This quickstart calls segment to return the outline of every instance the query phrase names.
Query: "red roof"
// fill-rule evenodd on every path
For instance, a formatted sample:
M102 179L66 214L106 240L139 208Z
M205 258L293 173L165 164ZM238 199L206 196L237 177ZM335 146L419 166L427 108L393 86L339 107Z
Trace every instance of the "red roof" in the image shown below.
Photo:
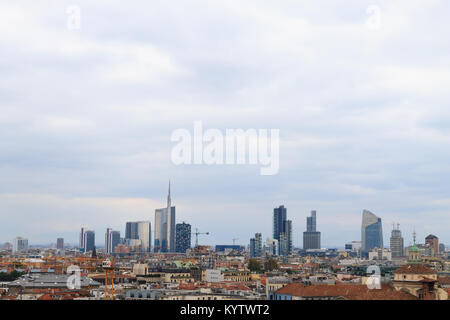
M337 298L340 297L352 300L417 300L417 297L402 291L398 291L387 285L383 285L381 289L369 289L366 285L358 284L343 284L339 283L335 285L322 284L314 285L304 285L300 283L291 283L275 292L279 294L289 295L299 297L333 297Z
M438 273L434 270L426 266L419 264L407 264L399 268L394 271L395 274L436 274Z

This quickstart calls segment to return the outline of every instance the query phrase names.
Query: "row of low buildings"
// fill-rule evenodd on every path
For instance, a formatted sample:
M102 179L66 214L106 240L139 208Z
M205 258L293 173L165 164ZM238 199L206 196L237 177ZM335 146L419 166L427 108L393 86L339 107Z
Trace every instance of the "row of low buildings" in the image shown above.
M146 253L140 256L128 255L114 257L114 299L184 300L269 299L286 300L309 299L448 299L450 277L450 265L448 259L423 257L418 246L414 245L409 251L409 259L398 260L395 264L388 260L371 260L352 257L345 251L327 251L320 254L269 256L254 258L261 266L261 271L249 271L250 256L245 250L214 250L210 247L200 246L185 254L169 253ZM111 276L106 277L101 261L111 256L105 253L99 253L95 259L76 251L68 251L65 257L57 257L58 251L47 249L32 257L5 252L1 252L0 273L15 270L23 272L22 276L12 281L0 282L2 299L105 299L105 286L112 288ZM68 264L79 264L80 287L72 289L67 287L69 279L78 274L68 272ZM371 282L373 276L369 271L376 267L380 269L378 282ZM272 260L277 265L270 269L265 268L267 260Z

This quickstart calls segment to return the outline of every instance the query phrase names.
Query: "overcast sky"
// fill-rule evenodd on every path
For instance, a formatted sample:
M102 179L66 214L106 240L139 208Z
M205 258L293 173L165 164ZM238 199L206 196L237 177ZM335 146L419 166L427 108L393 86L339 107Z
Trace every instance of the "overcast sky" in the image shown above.
M98 245L103 245L105 229L111 227L124 233L125 221L150 220L154 225L154 209L165 206L169 178L172 182L172 202L177 206L177 222L185 221L211 235L199 237L202 244L232 244L232 238L240 238L236 243L246 245L255 232L262 232L264 238L271 236L273 207L284 204L293 223L295 247L302 245L301 234L306 228L306 216L315 208L324 246L343 246L347 241L360 240L362 211L368 209L383 219L384 238L387 245L393 222L399 223L407 245L411 243L414 227L420 243L431 232L450 245L450 25L448 0L318 0L251 1L211 0L157 1L71 0L36 1L2 0L0 6L0 242L10 241L17 236L28 237L30 244L55 243L57 237L64 237L67 243L77 243L80 226L95 230ZM192 130L194 120L202 120L204 128L280 129L280 169L276 176L260 176L260 166L174 165L170 157L172 147L171 134L177 127ZM80 29L74 29L67 10L73 4L81 9Z

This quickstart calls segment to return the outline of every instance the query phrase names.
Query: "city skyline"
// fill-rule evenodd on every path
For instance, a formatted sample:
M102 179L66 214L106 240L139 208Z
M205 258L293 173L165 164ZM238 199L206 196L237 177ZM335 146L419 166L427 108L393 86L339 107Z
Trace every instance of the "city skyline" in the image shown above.
M8 242L20 235L29 239L30 245L57 241L58 236L75 245L81 225L94 231L99 245L108 227L123 233L125 221L154 221L154 209L165 208L166 183L169 178L174 182L173 194L176 199L177 221L186 221L194 227L211 234L200 239L205 244L227 244L237 237L242 245L257 232L270 237L272 208L283 204L289 209L294 247L301 247L305 218L312 209L320 212L321 246L336 246L360 239L361 211L366 208L383 219L383 242L388 245L390 224L400 223L406 246L415 227L419 239L434 233L444 243L450 243L448 228L450 224L450 172L448 168L450 133L448 45L448 1L379 1L378 6L381 24L375 27L367 9L373 2L362 1L346 3L324 0L320 6L292 0L268 3L252 0L234 5L229 1L199 2L173 1L170 5L139 0L136 5L100 4L83 0L78 3L81 15L79 29L68 26L68 3L52 1L41 3L2 0L0 10L4 16L0 23L1 68L5 71L0 82L1 109L0 188L0 243ZM171 157L173 131L182 128L192 129L197 120L202 122L204 130L251 129L279 130L279 169L274 175L260 176L261 165L200 165L175 164Z
M85 241L83 237L86 232L93 234L94 241L90 246L92 250L92 246L103 248L108 252L108 245L106 241L108 232L117 233L117 245L119 239L127 240L128 239L138 239L142 238L140 224L148 224L148 229L145 235L149 238L146 245L142 246L143 252L149 252L149 244L151 244L151 252L159 252L152 242L152 234L150 221L143 221L131 222L127 221L125 225L124 232L124 237L120 238L121 231L116 231L109 227L106 228L105 243L95 241L95 230L87 230L86 227L81 227L81 232L79 235L79 244L71 243L67 244L82 248L84 247L80 244ZM361 221L363 226L361 230L361 239L349 240L342 244L332 245L324 245L315 249L328 248L344 248L346 243L353 241L361 241L362 245L362 252L365 253L378 246L374 245L365 250L363 237L365 228L377 222L382 226L382 219L366 209L362 211ZM272 239L276 231L283 233L287 231L276 230L276 221L279 220L284 223L289 222L289 226L293 222L287 219L287 208L283 205L280 206L273 209L272 222L272 234L266 236L264 239ZM392 229L387 233L377 229L376 233L380 232L382 239L381 246L384 248L392 248L392 238L394 234L402 238L402 232L398 224L392 223ZM311 210L310 215L306 217L306 231L312 232L316 231L317 221L317 210ZM297 246L293 240L293 248L305 250L305 232L300 232L303 237L303 241ZM213 246L220 245L230 245L229 243L221 242L209 242L200 244ZM402 239L401 246L405 248L413 244L413 242ZM245 247L251 247L253 238L249 238L249 241L241 243ZM169 191L167 203L169 207L175 208L171 206L170 185L169 183ZM429 237L437 237L429 233L422 243L426 243ZM55 244L51 242L34 244L36 246ZM178 252L176 249L178 244L174 238L174 250L169 252ZM417 236L416 228L411 235L411 239ZM185 222L179 224L175 219L174 223L177 227L185 224ZM321 242L321 233L318 231L319 237L319 246ZM438 236L440 244L447 246ZM386 237L390 238L388 242L383 241ZM276 249L281 250L279 242ZM297 233L290 227L292 234ZM155 220L156 214L160 209L155 209ZM60 239L64 242L64 238L57 238L58 242ZM235 240L241 240L238 238L233 239L233 246ZM134 232L132 225L136 224ZM257 232L261 237L262 233ZM193 236L190 232L189 237ZM191 248L195 247L192 243ZM190 224L187 224L190 230ZM282 255L280 251L277 253ZM28 241L27 237L24 238Z

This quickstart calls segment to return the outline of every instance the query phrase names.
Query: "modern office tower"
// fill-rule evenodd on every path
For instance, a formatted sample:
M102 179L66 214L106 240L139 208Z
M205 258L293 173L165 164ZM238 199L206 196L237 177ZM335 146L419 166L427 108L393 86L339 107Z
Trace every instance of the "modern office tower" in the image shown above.
M154 252L175 252L176 235L175 224L175 206L171 206L170 181L167 202L167 207L165 208L155 210L155 229Z
M13 241L13 250L11 250L15 253L25 251L29 250L28 249L28 239L21 237L15 237Z
M316 219L316 210L312 210L311 212L311 216L309 217L307 217L307 230L305 231L311 232L315 232L316 230L316 224L317 226Z
M57 249L62 250L64 249L64 239L62 238L57 238L57 246L56 244Z
M314 210L312 211L311 212L311 216L306 218L307 225L307 229L303 234L303 249L305 250L316 249L320 249L321 247L321 233L316 230L317 223L316 220L316 211Z
M85 231L84 227L82 227L80 232L79 243L79 247L80 249L84 249L84 239Z
M126 235L124 241L129 245L135 247L139 246L139 250L142 252L150 252L151 248L151 221L137 221L135 222L127 222L126 225L126 232L125 230Z
M395 230L395 224L392 231L390 241L390 246L392 258L396 258L403 257L404 255L404 240L402 236L401 232L399 229L399 224L397 224L397 228Z
M287 220L283 223L285 224L284 229L286 231L280 234L279 245L279 254L282 255L286 255L291 254L293 250L292 231L292 222L291 220Z
M110 228L107 228L105 236L105 247L106 253L113 253L115 248L120 242L120 231L115 231Z
M125 239L138 239L138 222L128 222L126 223L125 234Z
M273 221L273 238L278 240L278 250L277 254L280 255L280 254L284 255L292 253L293 246L292 243L292 222L289 220L287 220L287 209L282 205L277 208L274 208Z
M180 224L176 224L176 252L182 253L186 253L187 250L191 248L191 225L184 222Z
M362 249L362 254L367 256L369 251L374 248L383 248L383 244L382 223L381 219L371 212L365 209L363 212L361 233Z
M82 227L82 232L80 235L80 239L82 239L83 243L81 244L80 249L82 249L84 253L85 252L93 251L93 250L95 246L95 232L90 230L86 230L83 228Z
M440 253L444 253L446 249L445 246L445 244L444 243L440 243L439 246L439 251Z
M250 239L250 258L259 257L262 255L262 235L261 233L257 233L256 232L255 237Z
M286 231L285 229L287 217L287 210L282 204L279 208L274 208L273 219L273 238L278 240L280 239L280 235Z
M150 252L151 248L151 222L149 221L139 221L138 224L138 239L141 240L141 251L144 252Z
M431 256L436 256L438 253L439 255L439 239L435 235L431 234L425 238L425 245L428 245L431 249Z

